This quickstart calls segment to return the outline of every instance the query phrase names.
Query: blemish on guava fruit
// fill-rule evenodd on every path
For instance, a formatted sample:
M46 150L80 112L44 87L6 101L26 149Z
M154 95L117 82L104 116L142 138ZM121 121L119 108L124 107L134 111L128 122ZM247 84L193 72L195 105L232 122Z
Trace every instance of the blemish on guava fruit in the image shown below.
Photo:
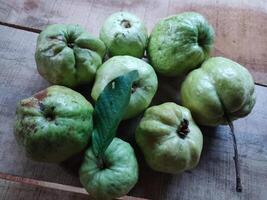
M189 121L187 119L183 119L183 120L180 124L177 130L177 134L182 138L185 138L190 131L188 125L189 127Z
M130 28L132 26L129 20L123 19L121 22L121 26L123 26L125 28Z
M64 43L65 39L64 41L64 36L60 35L52 35L54 36L50 36L49 39L52 40L56 40L63 41Z
M132 95L135 91L136 93L137 87L138 89L138 84L137 83L133 83L131 90Z
M44 117L45 117L47 121L54 121L56 117L55 111L54 113L55 108L53 105L52 107L48 107L48 108L44 110Z
M38 102L38 106L39 104L40 111L44 111L45 107L43 103L42 102Z
M55 114L51 112L48 112L44 114L45 117L47 121L51 121L55 120Z
M34 95L35 98L40 101L44 99L46 96L47 98L47 93L48 93L46 89L44 90L43 90L39 92Z
M23 106L29 107L33 107L37 104L36 103L33 98L29 98L31 99L26 99L22 101L21 102L22 107Z

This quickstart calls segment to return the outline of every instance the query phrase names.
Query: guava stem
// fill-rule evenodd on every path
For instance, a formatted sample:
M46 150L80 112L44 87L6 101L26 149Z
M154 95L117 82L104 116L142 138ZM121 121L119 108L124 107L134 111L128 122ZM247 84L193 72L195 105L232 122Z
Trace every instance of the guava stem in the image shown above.
M232 121L227 117L229 116L226 116L226 119L230 128L231 132L229 133L232 135L234 151L234 155L233 159L235 163L236 179L236 191L238 192L242 192L242 186L240 174L240 166L239 161L238 150L236 140L234 128Z
M242 192L242 186L240 172L240 166L239 161L238 150L236 140L234 128L233 124L229 117L227 113L227 110L224 103L220 97L219 94L217 94L220 100L222 107L224 111L224 117L228 124L230 128L230 133L232 136L234 151L234 155L233 159L235 163L236 179L236 191L238 192Z

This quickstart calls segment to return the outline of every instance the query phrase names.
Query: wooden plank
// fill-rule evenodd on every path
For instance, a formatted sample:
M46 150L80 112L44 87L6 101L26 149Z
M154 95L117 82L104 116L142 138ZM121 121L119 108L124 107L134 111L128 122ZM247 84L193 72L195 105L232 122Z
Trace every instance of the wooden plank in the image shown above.
M12 175L3 173L0 172L0 181L4 181L5 180L14 183L20 184L24 186L37 187L45 189L51 189L59 191L57 192L61 192L74 193L79 195L88 196L89 195L85 189L81 187L78 187L67 185L56 183L44 181L17 176ZM147 199L141 198L137 198L128 196L124 196L116 199L121 200L145 200Z
M55 200L61 199L68 200L88 200L88 196L86 195L68 192L59 191L51 189L35 187L33 186L25 185L8 181L5 181L0 179L0 199L3 200Z
M87 200L91 199L87 196L89 195L73 193L64 191L59 191L52 189L42 188L31 186L3 180L0 179L0 199L3 200L56 200L60 199L67 200ZM137 198L127 196L125 197L117 199L119 200L144 200L146 199Z
M19 183L24 185L28 185L38 187L51 189L68 192L86 195L88 195L88 194L84 188L73 186L62 184L51 182L44 181L40 180L32 179L19 176L12 175L0 172L0 179L5 180L12 182Z
M37 31L42 29L49 24L58 23L77 23L82 25L95 35L98 35L99 30L107 16L114 12L121 11L128 11L135 14L145 21L150 32L154 25L159 19L169 15L185 11L196 11L202 13L210 22L216 30L216 34L215 49L213 55L224 56L239 62L249 69L257 83L267 85L267 39L266 35L267 29L267 5L265 0L235 0L231 1L221 0L206 0L198 1L190 0L186 1L180 0L170 0L166 1L158 0L96 0L78 0L74 1L64 0L59 1L53 0L41 0L37 1L31 0L0 0L0 21L11 25L22 26L33 31Z
M202 128L205 137L203 154L199 166L195 170L178 175L170 175L154 172L148 168L144 161L143 157L134 140L134 131L139 118L132 120L124 121L118 130L119 136L132 144L136 151L140 166L140 175L138 183L129 194L131 196L155 199L216 199L220 200L227 199L257 199L262 200L266 199L267 193L266 187L267 183L267 137L266 133L267 127L266 87L256 86L257 102L253 112L247 117L234 122L236 128L241 164L241 173L244 189L242 193L235 193L235 181L234 164L232 160L233 152L232 145L229 134L229 128L225 126L220 126L214 129L208 128ZM30 178L76 186L81 186L77 176L70 174L60 166L52 164L35 163L27 159L24 155L21 148L16 143L13 134L13 126L16 102L21 99L30 96L39 90L50 85L38 75L34 61L34 53L37 34L6 27L0 26L0 99L0 172L8 173ZM177 93L181 80L160 77L159 91L153 103L156 104L167 101L173 101L178 102L178 97ZM0 188L0 195L7 192L6 186ZM80 91L88 97L88 89ZM8 191L8 199L16 199ZM21 189L17 189L22 193L28 193ZM19 195L15 191L13 195ZM41 199L46 197L38 198L35 199Z

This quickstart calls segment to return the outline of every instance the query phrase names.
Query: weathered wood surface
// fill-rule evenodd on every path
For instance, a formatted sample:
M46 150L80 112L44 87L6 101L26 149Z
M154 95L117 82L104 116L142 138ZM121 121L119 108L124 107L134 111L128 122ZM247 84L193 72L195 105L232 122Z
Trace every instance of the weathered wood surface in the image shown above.
M19 184L7 181L0 180L0 199L3 200L56 200L60 199L65 200L88 200L88 196L86 195L79 194L67 192L57 191L58 190L40 188L26 185Z
M209 200L239 199L243 200L252 199L265 200L267 196L267 109L267 87L256 86L257 102L253 112L247 117L234 122L236 128L241 164L241 172L244 189L242 193L235 193L235 180L234 163L232 159L233 153L231 138L228 133L230 129L225 126L221 126L215 129L207 128L202 128L205 137L204 144L204 148L200 163L195 170L179 175L170 175L154 172L148 168L143 159L141 152L137 147L134 140L134 130L138 120L129 120L122 123L118 131L120 137L128 141L134 146L140 165L140 177L138 183L129 194L133 196L154 199L177 199L192 200L190 199ZM12 132L15 112L16 102L23 98L27 97L49 85L43 78L38 75L34 60L34 53L37 34L16 29L0 26L0 148L0 171L21 176L77 186L81 186L77 177L57 165L32 162L25 157L22 151L22 148L17 145ZM22 186L14 186L0 181L0 196L4 199L53 199L54 194L57 198L68 199L85 199L82 197L78 197L43 189L32 189ZM159 91L154 101L155 104L166 101L178 101L178 89L180 80L172 79L160 78ZM89 89L80 89L87 98L90 94ZM14 198L17 196L21 198Z
M51 189L44 188L40 188L32 186L24 185L12 182L1 180L0 181L0 199L3 200L56 200L60 199L65 200L89 200L88 195L68 192L64 192ZM118 199L119 200L144 200L146 199L137 198L128 196Z
M218 55L228 57L239 62L248 68L253 75L256 82L262 84L267 85L267 39L266 35L267 29L267 5L266 0L235 0L231 1L221 0L203 0L199 1L191 0L117 0L77 0L73 1L67 0L63 0L59 1L55 0L8 0L0 0L0 21L7 23L26 27L27 29L31 28L35 31L42 29L48 24L59 23L77 23L82 25L95 35L98 35L100 28L107 16L114 12L121 11L128 11L135 14L144 20L149 30L150 31L158 20L169 15L185 11L196 11L202 13L208 19L215 29L216 33L216 37L214 55Z
M51 192L52 189L56 196L60 195L65 200L64 195L67 195L67 199L88 199L90 198L88 194L84 188L80 187L62 184L33 179L23 177L19 176L11 175L3 173L0 172L0 187L2 186L1 183L3 183L3 187L4 187L8 188L5 190L14 189L14 187L16 187L20 190L24 190L24 188L35 188L32 193L37 192L36 189L39 189L39 192L37 196L37 199L50 199L49 195L45 195L44 197L40 197L41 193L43 194ZM3 195L0 200L14 198L15 196L15 199L24 199L26 195L21 195L21 193L20 192L18 196L16 193L12 193L8 197L8 192L4 193L3 191ZM147 199L130 196L124 196L122 197L116 199L118 200L145 200ZM63 196L61 195L63 192L64 194ZM30 194L26 194L28 197L29 195ZM19 185L20 188L18 188ZM29 197L26 198L29 199ZM31 199L33 199L32 196Z

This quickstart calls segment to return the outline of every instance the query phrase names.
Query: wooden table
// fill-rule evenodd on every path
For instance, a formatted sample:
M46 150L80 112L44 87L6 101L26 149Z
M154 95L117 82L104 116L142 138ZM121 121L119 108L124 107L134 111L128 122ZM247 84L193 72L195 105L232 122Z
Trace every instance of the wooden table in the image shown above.
M27 97L49 85L37 72L34 57L37 34L48 24L59 23L77 23L82 25L93 34L97 36L101 25L107 16L116 11L130 11L144 20L150 31L157 20L165 16L189 10L201 12L216 29L216 38L214 54L224 56L240 62L252 72L256 85L257 102L251 114L247 117L234 122L237 134L237 138L241 163L241 172L244 189L242 193L235 193L235 177L232 144L228 126L220 126L214 129L202 127L204 135L204 148L200 163L196 169L177 176L153 172L146 165L140 151L136 146L133 136L137 120L131 120L121 123L119 130L119 136L132 144L136 150L140 166L140 175L139 182L128 195L138 197L153 199L186 199L225 200L223 199L262 200L267 199L267 59L267 2L263 0L235 0L231 1L221 0L208 0L196 1L171 0L167 1L161 0L73 0L12 0L8 1L0 0L0 156L0 172L34 179L81 187L80 183L75 173L69 171L71 162L61 165L37 163L29 160L24 155L21 148L16 143L12 133L16 103L21 99ZM34 199L38 200L67 199L88 199L87 195L61 191L20 184L0 179L0 200ZM179 85L175 79L167 80L160 76L160 87L158 95L165 98L155 98L154 103L166 101L178 101L177 96ZM89 89L83 88L79 90L89 98ZM166 90L166 82L171 82L168 90ZM131 131L127 130L131 127Z

